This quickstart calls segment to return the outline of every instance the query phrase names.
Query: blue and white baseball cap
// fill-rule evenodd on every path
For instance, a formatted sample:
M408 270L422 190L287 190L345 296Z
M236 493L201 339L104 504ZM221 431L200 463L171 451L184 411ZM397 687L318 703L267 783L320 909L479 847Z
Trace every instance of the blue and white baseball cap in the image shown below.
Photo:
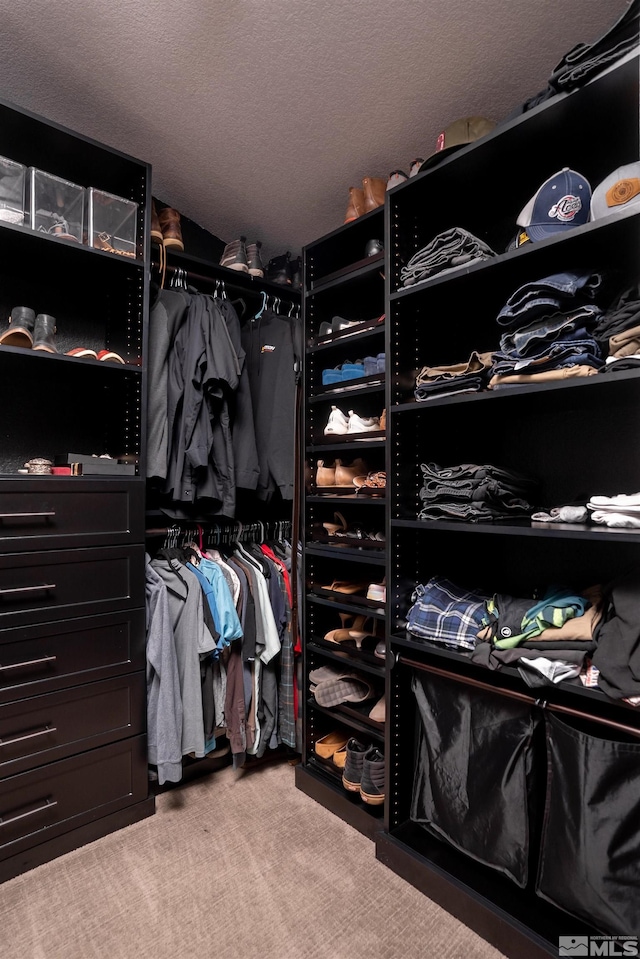
M525 230L530 240L535 242L585 223L590 219L591 189L589 182L580 174L568 168L563 168L544 182L523 209L517 219L517 224Z

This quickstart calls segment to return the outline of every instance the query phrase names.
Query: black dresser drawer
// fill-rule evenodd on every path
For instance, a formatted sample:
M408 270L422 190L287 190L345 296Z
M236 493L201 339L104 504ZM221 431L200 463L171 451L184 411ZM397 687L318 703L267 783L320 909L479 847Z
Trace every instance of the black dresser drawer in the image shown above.
M72 620L0 630L0 704L41 694L72 686L104 679L145 668L146 654L145 614L144 608L92 617L83 617Z
M0 779L74 754L145 732L146 694L145 673L139 672L101 682L88 684L0 706Z
M142 542L144 538L144 482L118 479L89 480L82 478L72 479L46 476L0 481L0 553L24 550L81 547L85 545L116 545L133 542Z
M146 736L136 736L0 781L0 860L15 855L24 850L147 798Z
M0 630L12 626L107 612L144 606L144 545L10 554L0 556Z

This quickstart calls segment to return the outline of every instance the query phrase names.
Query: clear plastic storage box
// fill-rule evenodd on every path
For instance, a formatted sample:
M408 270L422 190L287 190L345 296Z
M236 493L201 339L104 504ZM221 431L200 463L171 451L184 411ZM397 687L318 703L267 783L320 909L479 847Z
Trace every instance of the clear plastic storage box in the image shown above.
M136 237L138 204L101 190L92 187L87 190L88 200L88 242L91 247L127 257L135 258L137 254L137 246Z
M10 159L0 156L0 222L22 225L25 219L25 208L24 204L25 192L26 167Z
M76 184L35 168L30 167L30 225L33 230L61 238L83 242L84 211L84 188Z

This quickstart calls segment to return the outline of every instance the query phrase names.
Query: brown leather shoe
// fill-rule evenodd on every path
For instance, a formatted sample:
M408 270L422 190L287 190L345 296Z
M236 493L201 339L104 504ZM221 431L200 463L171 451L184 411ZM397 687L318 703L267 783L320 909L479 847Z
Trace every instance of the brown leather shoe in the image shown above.
M165 248L172 248L183 252L184 248L180 224L180 214L175 209L165 208L160 211L158 218L163 237L163 241Z
M353 486L353 481L355 477L369 472L366 462L360 458L356 458L350 466L344 466L340 460L336 458L335 485L345 487Z
M316 485L325 487L336 485L336 466L325 466L324 461L318 459L316 473Z
M363 190L359 188L349 187L349 200L345 216L344 224L350 222L361 216L365 212L365 200Z
M386 189L386 181L380 178L372 177L364 177L362 182L363 186L364 202L364 213L368 212L380 206L384 205Z
M150 237L152 243L161 244L163 243L163 235L159 220L158 213L155 206L155 202L152 198L151 219L151 224Z

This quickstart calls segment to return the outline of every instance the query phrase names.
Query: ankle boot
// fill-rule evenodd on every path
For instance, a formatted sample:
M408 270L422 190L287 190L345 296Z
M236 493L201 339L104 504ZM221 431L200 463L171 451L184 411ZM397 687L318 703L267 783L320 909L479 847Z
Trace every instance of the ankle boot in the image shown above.
M7 346L15 346L28 349L32 347L33 343L33 335L35 320L35 313L32 309L25 307L15 307L11 312L11 316L8 329L3 332L0 336L0 344Z
M364 202L364 213L368 212L384 204L386 189L386 183L383 179L374 177L364 177L362 182L363 186Z
M45 314L38 314L35 320L35 325L33 341L33 349L53 353L58 352L55 346L54 341L56 330L56 322L55 317Z
M260 251L262 244L259 240L254 243L246 245L246 256L249 275L262 278L264 277L264 270L260 254Z
M182 237L180 222L180 214L175 209L165 208L160 211L158 218L159 224L161 229L165 248L172 248L180 251L184 251L184 245Z
M247 256L246 237L242 236L238 239L226 244L220 261L220 265L228 269L246 273L249 273L249 265Z
M363 190L360 188L349 187L349 200L345 216L344 224L350 222L361 216L365 211L365 200Z
M163 244L163 234L154 200L152 198L151 217L151 227L150 234L151 242L157 244Z

